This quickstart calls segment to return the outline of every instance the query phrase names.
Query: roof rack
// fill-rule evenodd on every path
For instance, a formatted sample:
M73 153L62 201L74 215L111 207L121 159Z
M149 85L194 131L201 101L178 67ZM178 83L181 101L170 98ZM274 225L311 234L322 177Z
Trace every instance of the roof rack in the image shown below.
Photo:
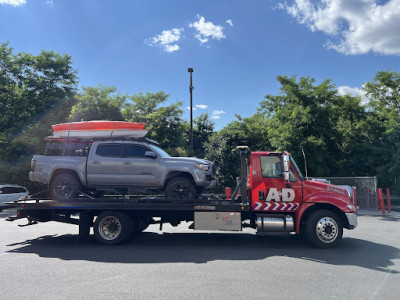
M70 142L74 143L78 142L91 143L98 141L136 141L156 145L158 146L160 144L156 141L145 137L136 138L132 137L117 137L113 138L101 137L88 138L74 137L73 136L60 138L52 136L49 136L45 138L46 141L65 142Z

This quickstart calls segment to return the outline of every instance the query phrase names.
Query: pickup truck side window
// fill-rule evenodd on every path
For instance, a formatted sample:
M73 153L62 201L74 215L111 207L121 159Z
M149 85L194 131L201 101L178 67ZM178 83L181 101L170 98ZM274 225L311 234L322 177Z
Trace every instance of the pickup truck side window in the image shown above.
M138 157L145 157L145 152L150 150L144 147L135 145L127 145L126 150L126 156L127 158Z
M49 142L46 144L45 155L48 156L83 156L87 155L86 147L86 143L80 143L58 142Z
M262 173L262 176L266 178L282 178L282 174L281 161L279 156L260 156L260 160Z
M96 155L106 157L114 157L119 158L121 155L121 144L99 144L96 150Z

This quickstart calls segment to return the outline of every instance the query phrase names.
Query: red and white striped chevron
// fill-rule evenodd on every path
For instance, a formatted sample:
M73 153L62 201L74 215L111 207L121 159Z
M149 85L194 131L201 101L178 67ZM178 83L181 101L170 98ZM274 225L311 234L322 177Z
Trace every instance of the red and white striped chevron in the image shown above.
M272 202L256 202L254 208L253 206L253 210L264 211L294 211L299 207L299 203L292 203Z

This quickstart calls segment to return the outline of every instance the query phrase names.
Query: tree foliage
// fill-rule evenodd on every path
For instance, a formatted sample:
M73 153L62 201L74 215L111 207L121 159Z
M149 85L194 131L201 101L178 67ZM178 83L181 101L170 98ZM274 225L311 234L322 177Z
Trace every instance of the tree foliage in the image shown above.
M8 43L2 43L0 47L0 182L12 182L24 184L28 183L28 171L32 154L37 153L43 144L43 138L51 133L51 124L66 120L74 101L73 97L77 82L76 71L72 69L70 56L42 50L40 54L34 55L25 52L15 53Z
M70 117L71 121L107 120L114 121L119 121L123 120L122 109L126 101L127 97L126 95L121 95L114 86L108 87L100 84L96 87L82 87L82 92L76 95L77 103L72 109Z
M244 144L250 146L251 151L261 150L265 151L284 150L291 152L299 166L304 166L303 150L306 155L308 175L317 177L340 176L377 176L381 186L394 188L399 193L398 183L400 170L400 139L399 94L400 78L399 73L388 71L379 71L375 78L364 87L367 96L370 100L368 104L363 104L361 98L348 95L339 95L335 85L328 79L317 85L312 77L298 77L277 76L282 92L278 95L266 95L256 114L248 118L241 118L229 124L210 138L206 148L207 158L217 162L220 183L225 186L231 186L238 173L238 159L235 149L237 145Z

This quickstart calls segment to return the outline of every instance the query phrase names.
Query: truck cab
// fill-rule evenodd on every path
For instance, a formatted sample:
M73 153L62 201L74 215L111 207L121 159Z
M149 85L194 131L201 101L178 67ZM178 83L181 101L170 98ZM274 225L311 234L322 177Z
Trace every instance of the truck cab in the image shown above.
M285 152L251 152L250 157L250 164L248 178L248 191L251 210L257 214L257 227L259 231L294 231L298 233L303 232L315 239L314 244L319 242L323 245L334 243L341 238L343 228L352 229L357 226L356 210L347 191L340 187L316 181L306 180L290 154Z

